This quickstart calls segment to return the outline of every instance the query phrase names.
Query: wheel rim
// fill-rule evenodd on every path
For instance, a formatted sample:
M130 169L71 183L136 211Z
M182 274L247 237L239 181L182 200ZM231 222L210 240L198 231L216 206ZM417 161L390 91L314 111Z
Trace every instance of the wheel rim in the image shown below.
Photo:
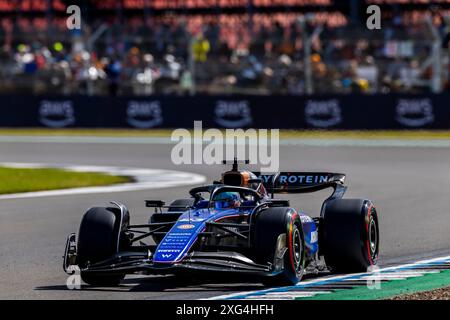
M301 239L300 231L296 228L295 227L293 234L293 250L294 266L295 270L297 273L301 271L302 264L303 246Z
M376 221L375 221L372 216L369 223L369 228L368 232L369 236L369 247L372 259L375 259L377 254L378 241L378 237Z

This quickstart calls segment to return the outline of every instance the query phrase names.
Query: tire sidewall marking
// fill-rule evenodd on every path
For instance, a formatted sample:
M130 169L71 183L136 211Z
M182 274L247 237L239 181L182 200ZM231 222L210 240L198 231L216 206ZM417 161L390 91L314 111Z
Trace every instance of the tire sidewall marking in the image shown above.
M290 216L288 228L289 238L288 236L289 242L289 251L290 265L294 274L298 277L299 275L299 270L297 270L294 248L294 235L295 237L294 229L295 221L298 216L298 212L294 211L293 212ZM301 240L301 236L300 231L297 226L298 235L300 236L300 242ZM302 263L300 261L300 268Z
M368 260L371 266L375 265L375 263L372 257L371 247L370 242L370 226L372 219L376 224L377 222L374 216L372 216L372 210L374 209L374 205L371 203L369 203L367 211L367 215L365 215L365 223L366 239L365 244L366 248L365 249L367 253Z

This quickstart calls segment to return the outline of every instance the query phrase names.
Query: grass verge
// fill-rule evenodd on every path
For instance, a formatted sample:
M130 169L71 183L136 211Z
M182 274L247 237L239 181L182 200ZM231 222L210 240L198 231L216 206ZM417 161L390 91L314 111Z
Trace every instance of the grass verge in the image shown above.
M97 186L102 186L122 183L131 182L131 178L98 173L73 172L61 169L41 168L37 169L19 168L12 168L0 167L0 194L6 194L63 189L84 187Z

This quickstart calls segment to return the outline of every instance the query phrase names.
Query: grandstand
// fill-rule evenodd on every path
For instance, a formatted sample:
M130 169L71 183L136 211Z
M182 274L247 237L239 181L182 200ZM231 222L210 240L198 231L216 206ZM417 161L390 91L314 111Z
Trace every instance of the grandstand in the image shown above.
M77 1L82 10L82 29L71 31L66 28L66 7L72 1L56 0L0 0L0 93L109 95L192 94L250 94L259 95L280 94L287 95L361 93L416 93L441 92L447 89L449 83L448 62L448 43L450 31L447 19L450 1L386 0L347 1L323 0L128 0ZM381 5L383 16L382 29L373 31L365 27L365 7L369 4Z

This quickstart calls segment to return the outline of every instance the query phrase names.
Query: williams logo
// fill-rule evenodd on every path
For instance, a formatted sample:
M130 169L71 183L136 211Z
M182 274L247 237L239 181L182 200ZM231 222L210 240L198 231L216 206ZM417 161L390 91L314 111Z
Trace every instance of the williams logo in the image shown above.
M39 121L43 124L48 127L55 128L60 128L69 126L74 124L75 122L74 110L72 101L52 101L44 100L40 102L39 113Z
M406 126L411 127L421 127L434 122L433 106L430 99L399 99L396 108L396 120L400 123Z
M189 224L184 224L177 227L179 229L186 230L190 229L195 228L195 225Z
M324 128L335 126L342 122L342 117L340 105L338 100L333 99L331 100L320 101L314 100L309 100L306 102L305 113L305 118L307 123L315 127Z
M162 112L161 106L159 101L152 101L148 102L144 101L129 101L127 109L127 120L128 124L136 128L144 129L148 128L152 128L161 125L163 121Z
M238 128L247 127L251 125L253 121L251 113L251 109L249 105L248 101L242 100L244 101L217 101L215 109L215 121L223 127L228 128Z
M282 184L317 184L326 183L328 180L328 176L314 175L280 175L278 178L279 183Z

